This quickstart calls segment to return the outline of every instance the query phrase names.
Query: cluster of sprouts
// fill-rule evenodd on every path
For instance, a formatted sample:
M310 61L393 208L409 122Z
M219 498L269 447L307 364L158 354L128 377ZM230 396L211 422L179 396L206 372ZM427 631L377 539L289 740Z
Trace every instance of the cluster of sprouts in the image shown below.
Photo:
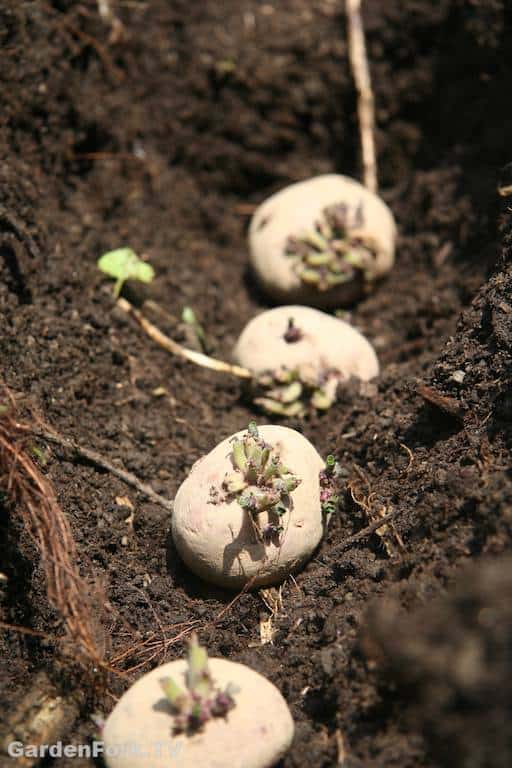
M319 476L320 484L320 499L322 512L324 519L328 519L332 513L336 511L339 501L339 497L337 489L337 480L340 475L341 469L340 465L332 454L327 456L325 469L321 471Z
M304 365L299 368L291 369L284 366L274 370L265 371L258 376L253 384L255 392L254 403L267 413L290 417L300 417L304 415L309 406L322 411L330 408L336 398L336 381L340 378L339 371L326 369L318 373L313 366Z
M357 233L365 223L361 204L351 216L349 206L344 203L337 203L324 208L320 219L316 222L313 230L299 237L290 235L286 244L286 255L295 260L294 269L302 282L315 288L320 291L325 291L355 279L359 273L364 277L371 275L377 254L369 245L367 239L363 240Z
M280 537L283 530L280 520L289 509L291 504L290 495L302 481L282 464L279 456L272 447L260 437L256 423L250 422L248 429L241 439L235 439L232 444L232 459L234 471L227 474L223 481L223 487L228 496L236 498L239 505L250 514L256 532L263 542L279 545ZM258 523L258 514L268 512L269 521L262 529Z
M198 643L197 637L194 633L191 637L188 650L188 667L185 677L186 690L177 684L173 678L169 677L160 680L160 684L175 716L174 721L174 732L179 733L193 733L200 730L211 718L224 717L235 706L234 695L238 690L236 686L230 684L222 691L217 688L212 678L208 665L208 657L206 649Z

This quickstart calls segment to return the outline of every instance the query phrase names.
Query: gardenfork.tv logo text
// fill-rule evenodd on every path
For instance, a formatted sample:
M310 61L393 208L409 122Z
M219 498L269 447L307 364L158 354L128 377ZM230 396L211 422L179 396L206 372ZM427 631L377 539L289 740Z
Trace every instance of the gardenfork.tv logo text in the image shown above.
M20 741L12 741L7 746L7 754L12 758L74 758L125 757L129 756L144 759L159 758L163 757L170 760L177 759L182 747L182 742L157 741L142 745L134 741L115 744L105 745L103 741L95 741L85 744L66 744L60 741L50 745L35 745L25 744Z

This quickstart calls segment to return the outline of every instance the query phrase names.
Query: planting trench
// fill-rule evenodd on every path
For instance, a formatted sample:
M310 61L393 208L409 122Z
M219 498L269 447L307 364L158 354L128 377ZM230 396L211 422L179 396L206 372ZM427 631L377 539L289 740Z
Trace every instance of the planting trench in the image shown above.
M204 585L181 566L169 544L169 513L105 471L36 438L42 472L53 483L76 542L78 566L91 586L95 640L110 661L134 647L117 665L120 671L142 664L129 680L159 662L181 656L183 644L167 642L194 620L210 653L246 663L274 681L290 705L298 730L284 766L466 766L510 766L511 756L512 615L510 611L512 491L511 473L512 236L508 198L497 195L502 167L511 160L511 11L502 0L367 1L364 14L375 95L381 195L394 211L400 231L396 269L377 291L350 310L350 319L376 346L383 372L374 387L347 387L330 413L284 424L303 431L323 455L336 451L345 473L341 509L312 563L284 588L272 646L260 644L260 613L269 614L257 594L244 594L230 607L231 595ZM343 3L333 0L121 2L110 3L123 27L101 18L94 1L7 2L0 8L3 107L0 134L0 374L17 400L20 417L30 422L29 406L60 433L99 452L172 498L195 460L255 416L234 379L189 365L157 348L114 304L95 259L122 243L150 256L158 277L137 295L155 300L175 317L157 319L168 335L180 339L179 314L190 305L205 326L214 356L226 358L245 322L266 305L247 273L246 229L249 211L274 190L292 181L335 170L358 177L355 93L348 66ZM0 636L0 724L3 732L38 671L70 690L69 663L52 642L63 622L48 602L42 565L16 510L4 496L0 510L0 620L48 634L47 638L3 630ZM104 694L100 674L76 721L60 734L64 741L80 742L92 737L91 709L108 712L127 681L111 674ZM384 511L396 513L388 529L343 549L343 541ZM59 766L91 763L61 759Z

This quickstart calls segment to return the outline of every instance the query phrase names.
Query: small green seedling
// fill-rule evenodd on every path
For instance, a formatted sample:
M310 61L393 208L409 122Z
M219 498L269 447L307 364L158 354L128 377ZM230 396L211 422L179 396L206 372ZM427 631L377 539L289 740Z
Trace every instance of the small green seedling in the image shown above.
M181 316L182 322L189 326L192 330L201 348L205 351L207 346L205 333L203 328L197 319L196 315L191 307L185 306Z
M98 268L103 272L116 280L113 291L115 297L118 298L122 289L124 283L128 280L135 280L145 283L150 283L154 277L154 270L152 266L140 259L132 249L126 247L107 252L101 256L97 263Z
M329 518L331 514L335 512L339 503L339 497L336 486L336 482L341 473L341 467L333 455L328 455L326 459L326 464L325 469L321 470L319 474L320 486L320 497L322 513L325 520Z
M29 446L29 450L32 455L43 468L48 464L48 459L44 451L40 447L36 445Z
M206 649L199 644L196 634L193 633L189 642L188 655L188 669L185 676L186 690L179 686L173 678L168 677L160 680L161 687L175 714L174 729L176 733L186 733L191 734L201 730L206 723L213 718L226 716L229 711L235 707L234 694L238 693L238 688L232 684L228 684L224 691L220 691L214 684L208 665L208 657Z

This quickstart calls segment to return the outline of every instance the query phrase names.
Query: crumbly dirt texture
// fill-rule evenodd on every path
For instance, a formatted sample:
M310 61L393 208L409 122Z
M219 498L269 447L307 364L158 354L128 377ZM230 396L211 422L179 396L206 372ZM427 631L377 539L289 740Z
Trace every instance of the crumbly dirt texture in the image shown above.
M376 346L383 370L376 384L346 387L330 413L284 424L301 430L323 455L336 451L343 468L340 509L310 566L283 588L272 644L260 645L260 616L270 613L257 594L244 594L230 607L231 595L206 587L181 566L169 542L169 514L106 472L35 440L76 538L80 570L91 585L99 645L126 677L111 675L81 702L81 716L62 740L79 743L94 736L91 710L111 711L113 701L140 673L183 654L179 633L194 623L209 652L247 664L273 680L288 701L297 724L295 741L282 766L391 768L503 767L511 765L512 614L510 610L512 498L512 298L512 199L497 195L501 169L512 160L512 65L511 16L504 0L366 0L364 12L375 96L381 192L398 222L397 264L388 279L349 312L351 320ZM105 455L171 499L194 461L255 416L237 380L190 365L161 351L112 303L111 288L95 264L102 252L125 244L149 256L158 276L150 287L127 286L138 300L152 298L170 314L150 317L175 339L182 340L181 309L191 305L205 327L212 353L226 359L246 321L266 306L247 273L247 213L274 191L294 181L334 170L358 177L356 103L348 62L342 0L110 1L115 20L101 19L96 1L3 2L0 10L2 112L0 129L0 373L17 399L21 419L33 408L58 431ZM47 602L42 566L12 507L0 505L0 619L46 633L47 639L4 630L0 633L0 725L29 689L31 676L45 669L55 684L72 691L65 657L53 641L63 624ZM387 528L345 550L342 542L385 511L396 513ZM59 766L91 768L91 762L62 759Z

